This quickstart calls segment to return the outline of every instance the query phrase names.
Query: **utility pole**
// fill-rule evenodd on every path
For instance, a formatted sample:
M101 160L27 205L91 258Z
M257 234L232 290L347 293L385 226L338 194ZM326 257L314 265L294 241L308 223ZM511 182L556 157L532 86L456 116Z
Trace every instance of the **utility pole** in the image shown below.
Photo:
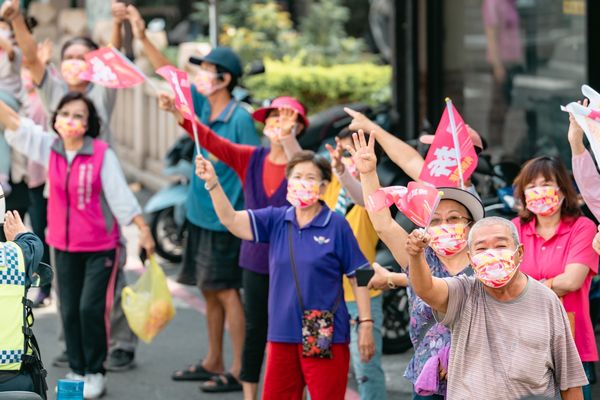
M213 48L217 47L218 45L219 24L218 21L218 0L209 0L209 33L210 43Z

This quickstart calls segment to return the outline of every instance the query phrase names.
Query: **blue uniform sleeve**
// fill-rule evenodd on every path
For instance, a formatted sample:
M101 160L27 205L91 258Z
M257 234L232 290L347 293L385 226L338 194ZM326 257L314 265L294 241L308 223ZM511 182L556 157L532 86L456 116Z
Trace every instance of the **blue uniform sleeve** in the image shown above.
M247 210L250 217L251 228L253 233L254 241L258 243L269 243L273 225L274 208L270 206L265 208L252 210Z
M38 266L43 257L44 251L43 243L38 236L29 232L18 234L14 241L22 250L25 263L25 268L27 276L30 280L34 273L38 271Z
M235 142L239 144L244 144L258 146L261 144L253 121L251 116L245 110L241 117L237 118L235 122L236 140Z
M354 235L347 221L344 219L340 222L339 233L335 238L337 256L342 264L344 272L346 276L353 276L357 269L365 267L370 264L362 252Z

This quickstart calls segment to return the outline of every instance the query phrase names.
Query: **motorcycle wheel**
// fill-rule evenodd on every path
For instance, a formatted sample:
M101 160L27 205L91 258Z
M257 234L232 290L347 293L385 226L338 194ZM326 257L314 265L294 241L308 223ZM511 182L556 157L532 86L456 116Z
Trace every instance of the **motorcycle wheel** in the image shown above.
M396 354L403 353L412 347L409 332L410 314L408 296L406 288L399 288L395 290L384 292L383 296L383 308L384 320L382 329L383 343L383 348L382 350L384 354Z
M151 221L151 233L156 244L156 251L159 256L171 262L178 263L182 261L186 232L184 228L182 232L174 217L174 207L170 207L153 214Z

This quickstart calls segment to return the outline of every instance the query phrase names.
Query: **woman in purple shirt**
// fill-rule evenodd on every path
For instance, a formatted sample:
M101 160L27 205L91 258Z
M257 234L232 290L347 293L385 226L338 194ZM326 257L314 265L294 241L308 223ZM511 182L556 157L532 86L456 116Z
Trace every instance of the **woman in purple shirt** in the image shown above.
M235 235L242 239L269 244L269 269L270 279L269 294L268 355L262 399L301 399L306 384L314 400L344 398L349 364L349 316L343 300L342 274L349 276L358 303L359 313L359 345L362 358L367 361L374 354L374 347L368 290L357 287L353 274L357 269L368 265L348 224L343 217L331 211L319 199L331 178L331 167L327 161L310 151L302 151L291 159L286 168L288 183L288 200L293 206L275 207L238 211L234 210L220 186L211 163L201 157L197 158L196 174L205 181L219 219ZM307 329L302 323L304 311L330 310L333 315L333 332L318 331L323 335L329 334L333 359L301 356L310 340L302 341ZM321 345L322 335L316 342Z

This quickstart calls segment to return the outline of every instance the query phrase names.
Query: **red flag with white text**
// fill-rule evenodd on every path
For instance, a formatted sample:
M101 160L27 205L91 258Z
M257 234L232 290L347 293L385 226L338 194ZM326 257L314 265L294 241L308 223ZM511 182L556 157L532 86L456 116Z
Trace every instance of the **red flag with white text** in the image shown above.
M142 71L116 49L111 47L106 47L90 52L85 55L85 59L88 65L88 69L84 72L80 74L80 78L108 88L127 88L135 86L142 83L146 78Z
M191 87L187 73L172 66L168 65L157 69L156 73L163 77L170 85L175 96L175 106L182 114L184 118L193 121L195 118L192 96L191 91Z
M435 133L434 139L427 154L423 168L418 179L438 187L462 187L477 167L478 157L466 126L461 116L451 102L447 99L447 105ZM460 165L456 162L460 158Z

